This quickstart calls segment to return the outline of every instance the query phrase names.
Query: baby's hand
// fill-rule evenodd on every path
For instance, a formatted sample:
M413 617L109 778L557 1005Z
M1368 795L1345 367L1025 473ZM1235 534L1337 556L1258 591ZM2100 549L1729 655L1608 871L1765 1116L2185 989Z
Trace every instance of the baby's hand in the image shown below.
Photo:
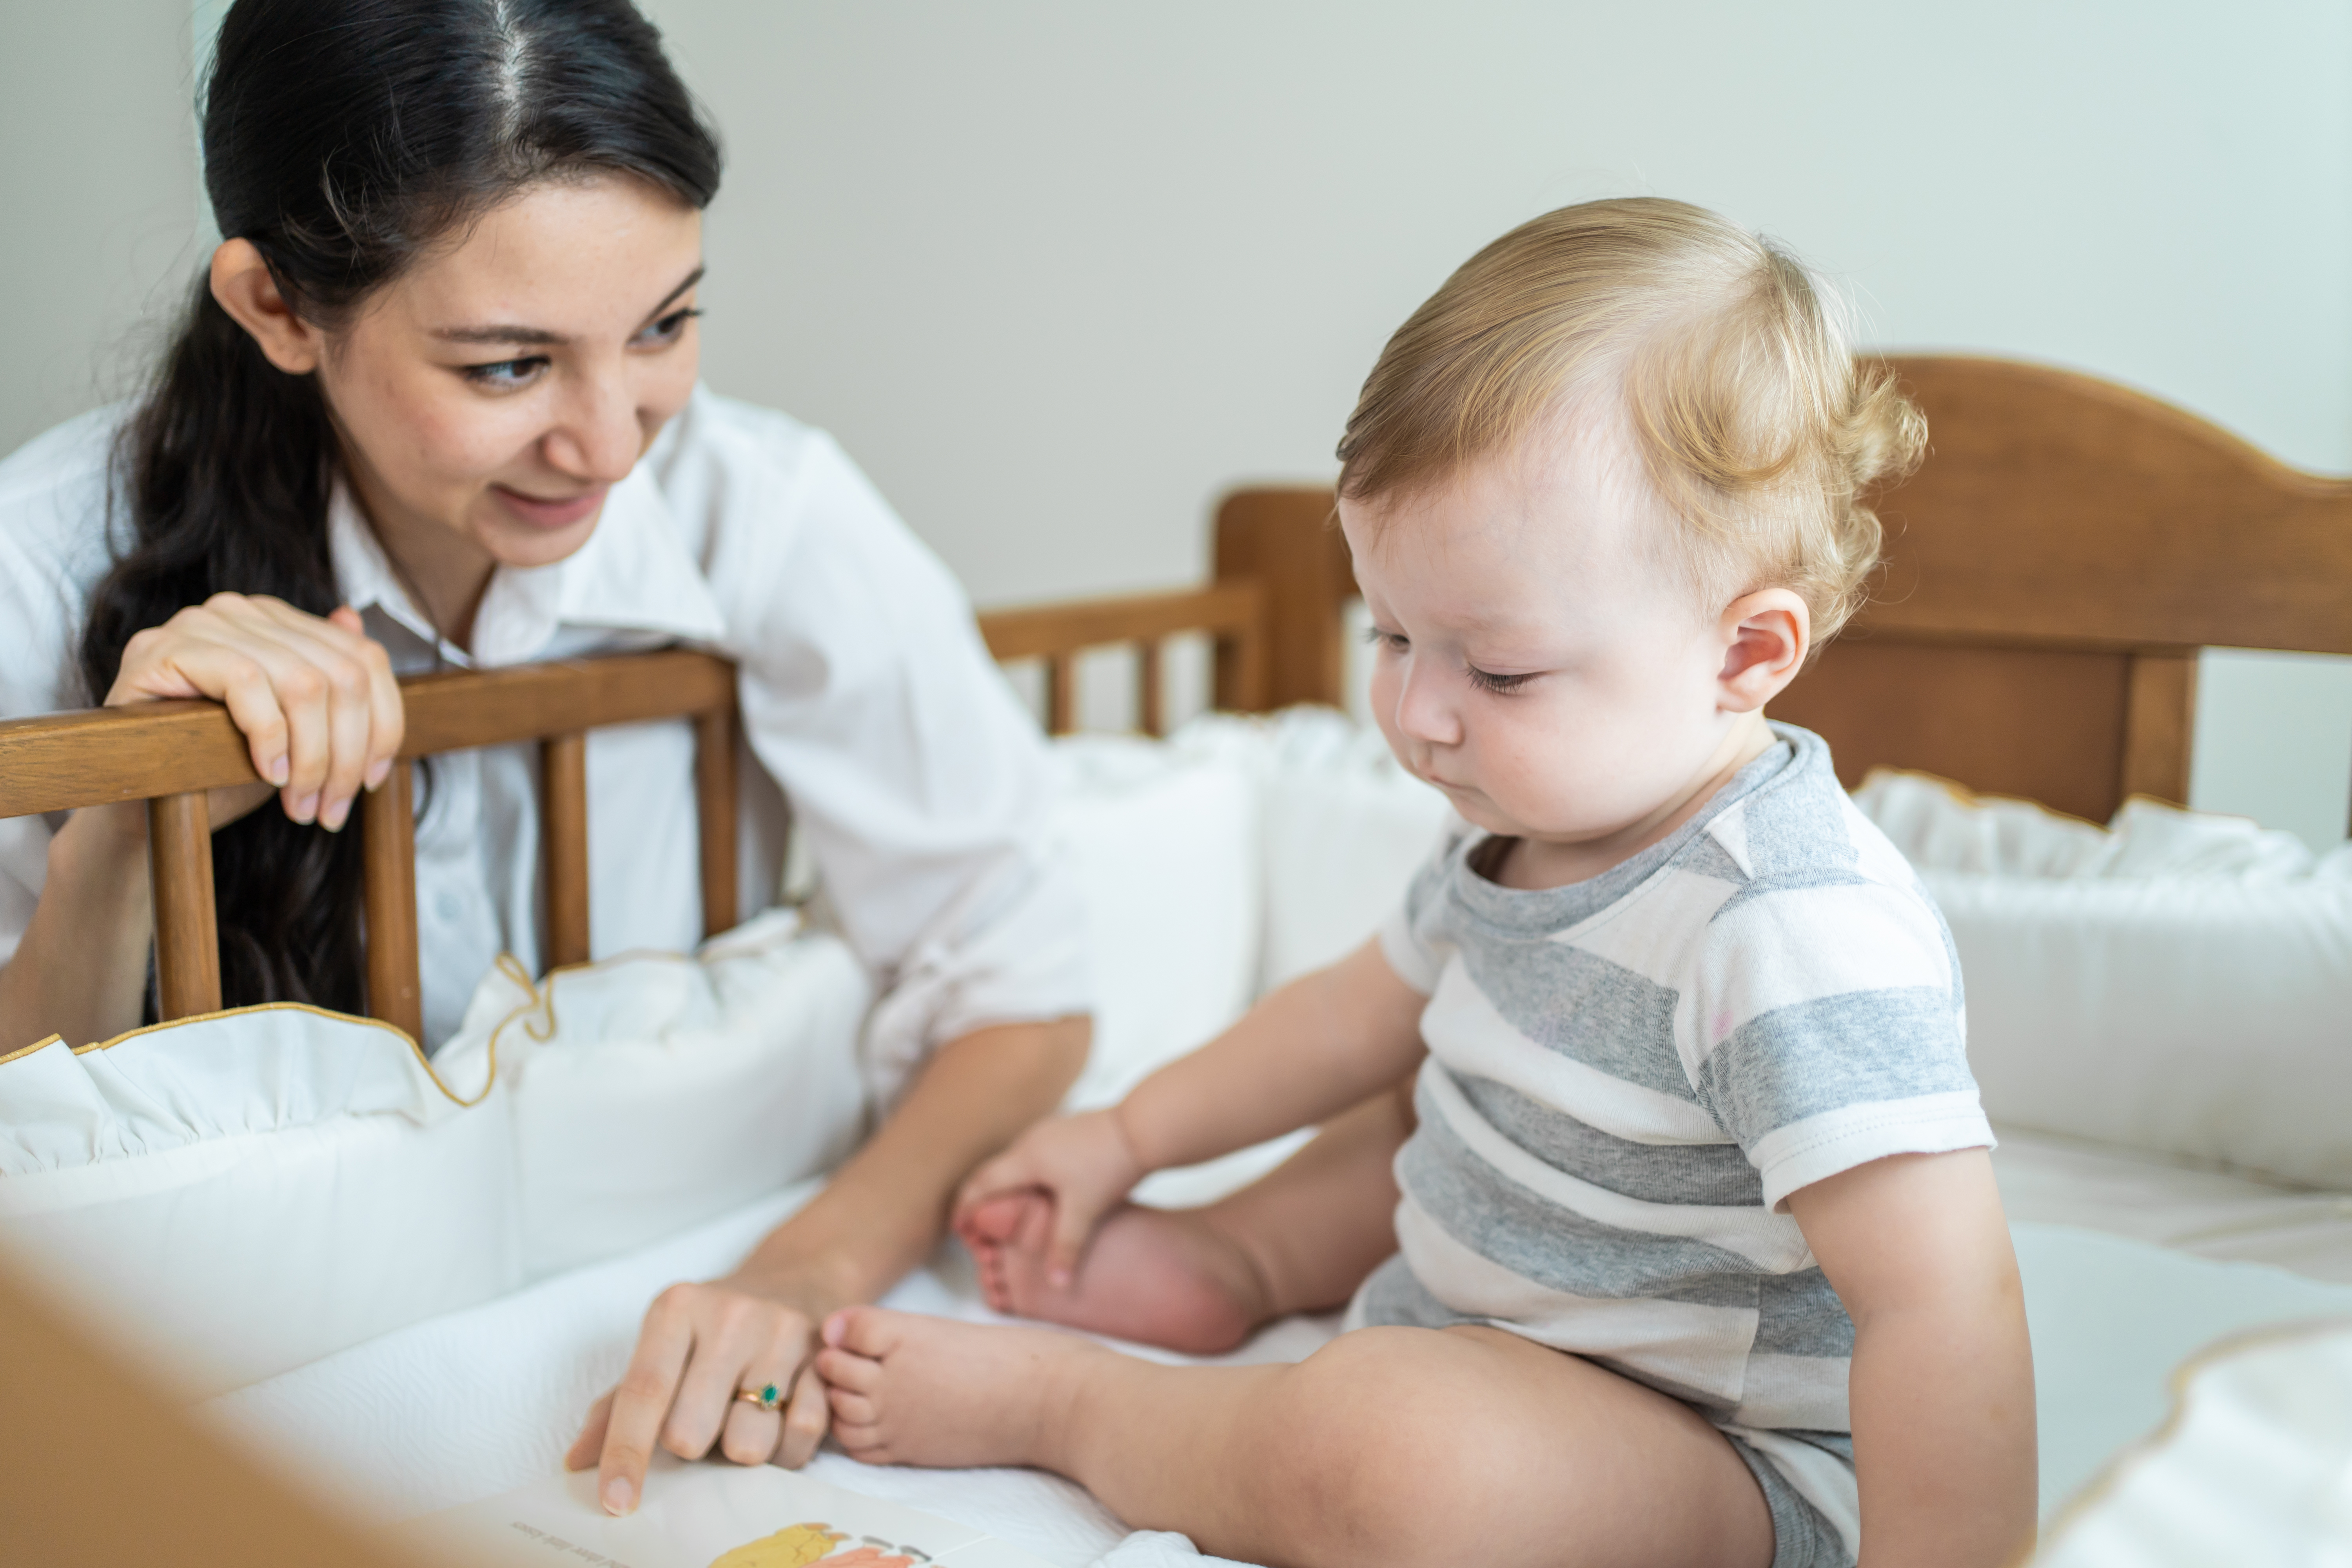
M958 1196L952 1224L975 1252L989 1242L971 1226L976 1210L992 1200L1021 1193L1043 1193L1053 1208L1053 1232L1046 1262L1049 1279L1056 1288L1066 1287L1075 1276L1079 1258L1098 1223L1148 1172L1136 1154L1115 1110L1098 1110L1049 1120L1030 1128L1004 1152L982 1166L967 1180Z

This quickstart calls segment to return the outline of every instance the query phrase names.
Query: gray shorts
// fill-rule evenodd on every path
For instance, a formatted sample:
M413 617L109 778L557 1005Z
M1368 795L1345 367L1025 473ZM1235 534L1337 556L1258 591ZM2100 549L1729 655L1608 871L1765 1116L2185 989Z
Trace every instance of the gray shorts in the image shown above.
M1775 1551L1771 1568L1852 1568L1853 1563L1841 1534L1828 1520L1796 1490L1790 1481L1761 1453L1737 1436L1727 1432L1725 1436L1754 1475L1767 1500L1775 1534Z

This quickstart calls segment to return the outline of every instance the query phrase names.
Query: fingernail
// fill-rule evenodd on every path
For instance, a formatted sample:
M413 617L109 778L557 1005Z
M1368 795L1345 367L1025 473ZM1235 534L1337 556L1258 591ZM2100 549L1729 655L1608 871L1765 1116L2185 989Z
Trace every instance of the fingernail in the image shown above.
M821 1326L820 1336L823 1342L830 1347L838 1348L842 1341L843 1328L839 1313L827 1316Z
M371 764L364 776L364 787L372 792L379 788L389 776L394 762L390 758L383 758Z
M320 797L316 792L297 798L289 815L298 822L308 824L316 821Z
M348 818L352 804L348 799L331 802L322 810L320 819L320 826L331 831L339 831Z
M265 771L265 775L268 783L275 786L283 787L288 781L289 774L289 758L281 754L270 760Z
M634 1511L635 1504L635 1488L625 1476L615 1476L605 1484L602 1492L602 1503L609 1515L625 1516Z
M1066 1289L1071 1284L1071 1273L1067 1268L1056 1268L1050 1271L1050 1283L1056 1289Z

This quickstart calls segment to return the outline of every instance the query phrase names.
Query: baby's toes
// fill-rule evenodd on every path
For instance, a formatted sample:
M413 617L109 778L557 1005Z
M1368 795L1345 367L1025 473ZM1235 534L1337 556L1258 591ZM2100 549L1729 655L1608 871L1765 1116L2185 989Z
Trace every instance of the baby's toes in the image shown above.
M878 1389L883 1376L883 1368L877 1361L845 1351L828 1347L819 1352L814 1362L819 1375L835 1394L845 1392L870 1395Z
M1033 1196L1026 1201L1020 1214L1017 1226L1008 1238L1008 1246L1033 1259L1043 1258L1051 1250L1055 1213L1053 1204L1042 1198Z
M836 1421L833 1430L834 1438L848 1456L858 1462L870 1465L888 1465L894 1461L879 1427L873 1426L855 1426Z
M828 1399L836 1425L866 1428L875 1426L880 1418L877 1402L867 1395L835 1386L828 1390Z
M1013 1311L1009 1269L1000 1251L992 1248L990 1256L982 1261L976 1274L983 1300L992 1310L1004 1314Z
M1035 1201L1032 1194L1013 1193L990 1198L973 1206L966 1215L961 1228L968 1241L977 1246L1009 1241L1014 1237L1030 1204Z
M897 1347L903 1334L900 1326L901 1314L869 1307L852 1307L836 1312L824 1322L824 1341L829 1346L877 1362L886 1359Z

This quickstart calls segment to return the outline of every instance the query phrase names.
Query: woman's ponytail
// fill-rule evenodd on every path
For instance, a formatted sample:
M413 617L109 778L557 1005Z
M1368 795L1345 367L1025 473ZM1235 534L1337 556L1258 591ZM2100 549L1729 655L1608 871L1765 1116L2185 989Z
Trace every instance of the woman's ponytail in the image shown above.
M321 616L340 603L324 524L334 438L314 378L281 374L200 280L146 400L123 430L117 458L130 518L114 566L92 594L79 647L80 672L93 703L112 687L131 637L221 591L270 595ZM224 997L233 1003L291 999L352 1013L362 1009L358 835L331 835L265 807L218 832L213 848Z

